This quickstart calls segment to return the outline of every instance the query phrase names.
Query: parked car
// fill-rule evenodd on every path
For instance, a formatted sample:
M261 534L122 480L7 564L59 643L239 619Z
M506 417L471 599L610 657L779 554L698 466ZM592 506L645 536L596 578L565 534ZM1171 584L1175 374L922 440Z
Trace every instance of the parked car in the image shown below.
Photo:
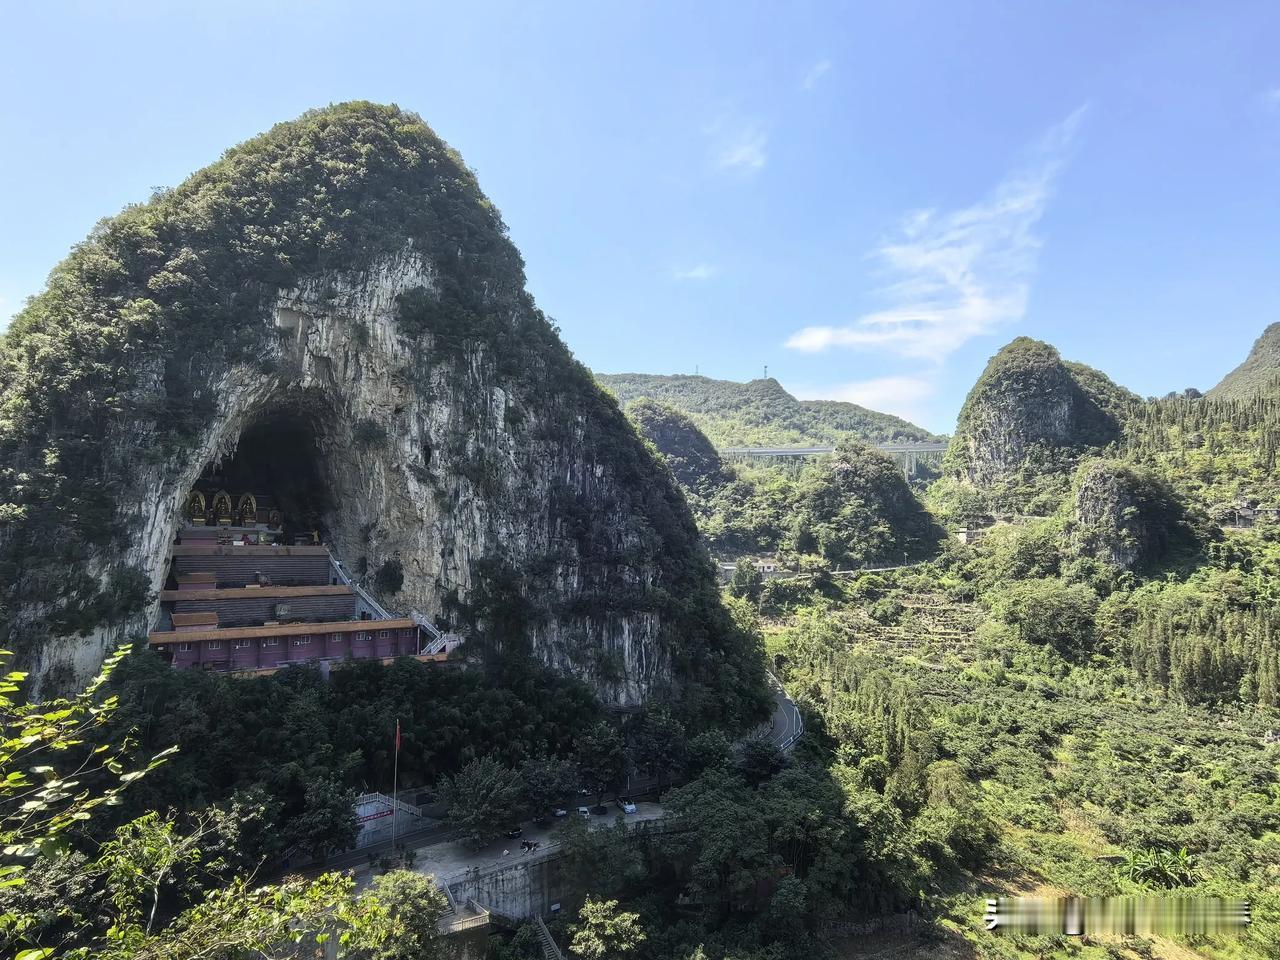
M616 801L618 807L626 814L635 814L637 811L636 805L627 799L626 798L619 797Z
M577 809L578 815L589 818L591 814L589 807L585 806L579 806Z
M522 837L522 828L517 826L512 828L505 833L506 838L511 839L516 839Z
M557 818L562 818L568 816L568 810L564 808L556 808L554 811L554 816Z

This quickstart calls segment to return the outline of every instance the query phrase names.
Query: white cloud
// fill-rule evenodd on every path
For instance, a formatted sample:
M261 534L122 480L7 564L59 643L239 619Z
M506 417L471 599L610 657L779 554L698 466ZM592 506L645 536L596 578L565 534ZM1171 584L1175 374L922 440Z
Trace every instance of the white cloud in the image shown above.
M882 348L904 356L939 361L971 339L1023 318L1041 241L1033 229L1041 219L1085 109L1081 107L1052 129L1035 145L1025 163L1002 180L984 201L953 211L923 210L904 217L896 236L881 243L871 253L895 279L878 291L887 303L885 309L863 315L847 326L807 326L789 337L786 346L803 352L820 352L836 347Z
M712 265L704 262L686 269L677 269L673 271L674 278L678 280L704 280L709 279L717 273L717 269Z
M832 67L831 61L827 59L821 59L810 67L801 82L801 89L808 91L813 90L821 79Z
M754 173L766 166L768 135L759 120L739 118L729 115L723 115L705 126L703 132L710 139L712 160L716 167L726 170L736 170L748 174Z
M922 376L894 375L818 388L796 388L791 391L800 399L813 400L836 400L850 402L881 412L891 413L917 423L928 419L927 401L934 396L936 388L932 381Z

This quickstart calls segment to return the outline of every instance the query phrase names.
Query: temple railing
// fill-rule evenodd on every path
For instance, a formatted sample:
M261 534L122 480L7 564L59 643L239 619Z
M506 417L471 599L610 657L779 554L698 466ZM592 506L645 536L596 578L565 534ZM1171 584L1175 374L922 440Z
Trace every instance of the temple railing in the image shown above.
M396 618L385 609L360 583L349 576L340 562L329 552L330 566L338 578L343 584L351 587L360 599L367 606L375 613L377 619L388 620Z

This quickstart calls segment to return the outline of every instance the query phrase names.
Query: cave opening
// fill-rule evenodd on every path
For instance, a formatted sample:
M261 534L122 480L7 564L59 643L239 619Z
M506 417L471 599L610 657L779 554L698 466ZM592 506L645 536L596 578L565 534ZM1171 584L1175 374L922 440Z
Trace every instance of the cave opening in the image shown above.
M184 538L218 539L224 542L302 544L327 543L326 517L331 516L336 506L330 485L325 481L321 467L322 455L318 439L319 412L306 405L278 405L263 412L244 429L232 453L208 464L186 498Z

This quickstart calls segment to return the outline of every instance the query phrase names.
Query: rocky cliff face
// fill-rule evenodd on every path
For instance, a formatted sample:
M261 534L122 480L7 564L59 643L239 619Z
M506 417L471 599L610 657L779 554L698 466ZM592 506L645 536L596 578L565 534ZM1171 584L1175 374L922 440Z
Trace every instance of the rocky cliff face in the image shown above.
M334 549L351 568L375 570L394 557L404 566L404 584L386 605L458 623L494 657L526 653L589 682L604 700L622 707L680 693L704 712L741 720L758 705L761 673L753 651L720 608L711 571L684 500L617 408L568 353L525 292L519 258L465 167L417 118L392 108L355 104L319 111L247 143L177 189L108 223L68 259L0 346L0 463L0 573L7 573L0 628L40 672L84 676L114 640L145 632L183 499L205 465L233 451L245 430L267 426L305 434L316 451L316 471L327 493L324 522Z
M1136 570L1160 560L1170 548L1191 540L1194 536L1172 491L1150 471L1114 460L1094 460L1083 464L1077 473L1069 529L1070 547L1075 554L1094 558L1110 566L1127 570Z
M1280 322L1269 325L1255 342L1247 358L1206 394L1213 399L1233 400L1244 400L1262 393L1271 396L1280 393Z
M965 401L944 464L944 471L984 489L1011 478L1031 460L1039 467L1052 466L1090 449L1098 449L1119 438L1124 405L1137 399L1096 371L1082 365L1063 362L1053 346L1021 336L993 357Z

